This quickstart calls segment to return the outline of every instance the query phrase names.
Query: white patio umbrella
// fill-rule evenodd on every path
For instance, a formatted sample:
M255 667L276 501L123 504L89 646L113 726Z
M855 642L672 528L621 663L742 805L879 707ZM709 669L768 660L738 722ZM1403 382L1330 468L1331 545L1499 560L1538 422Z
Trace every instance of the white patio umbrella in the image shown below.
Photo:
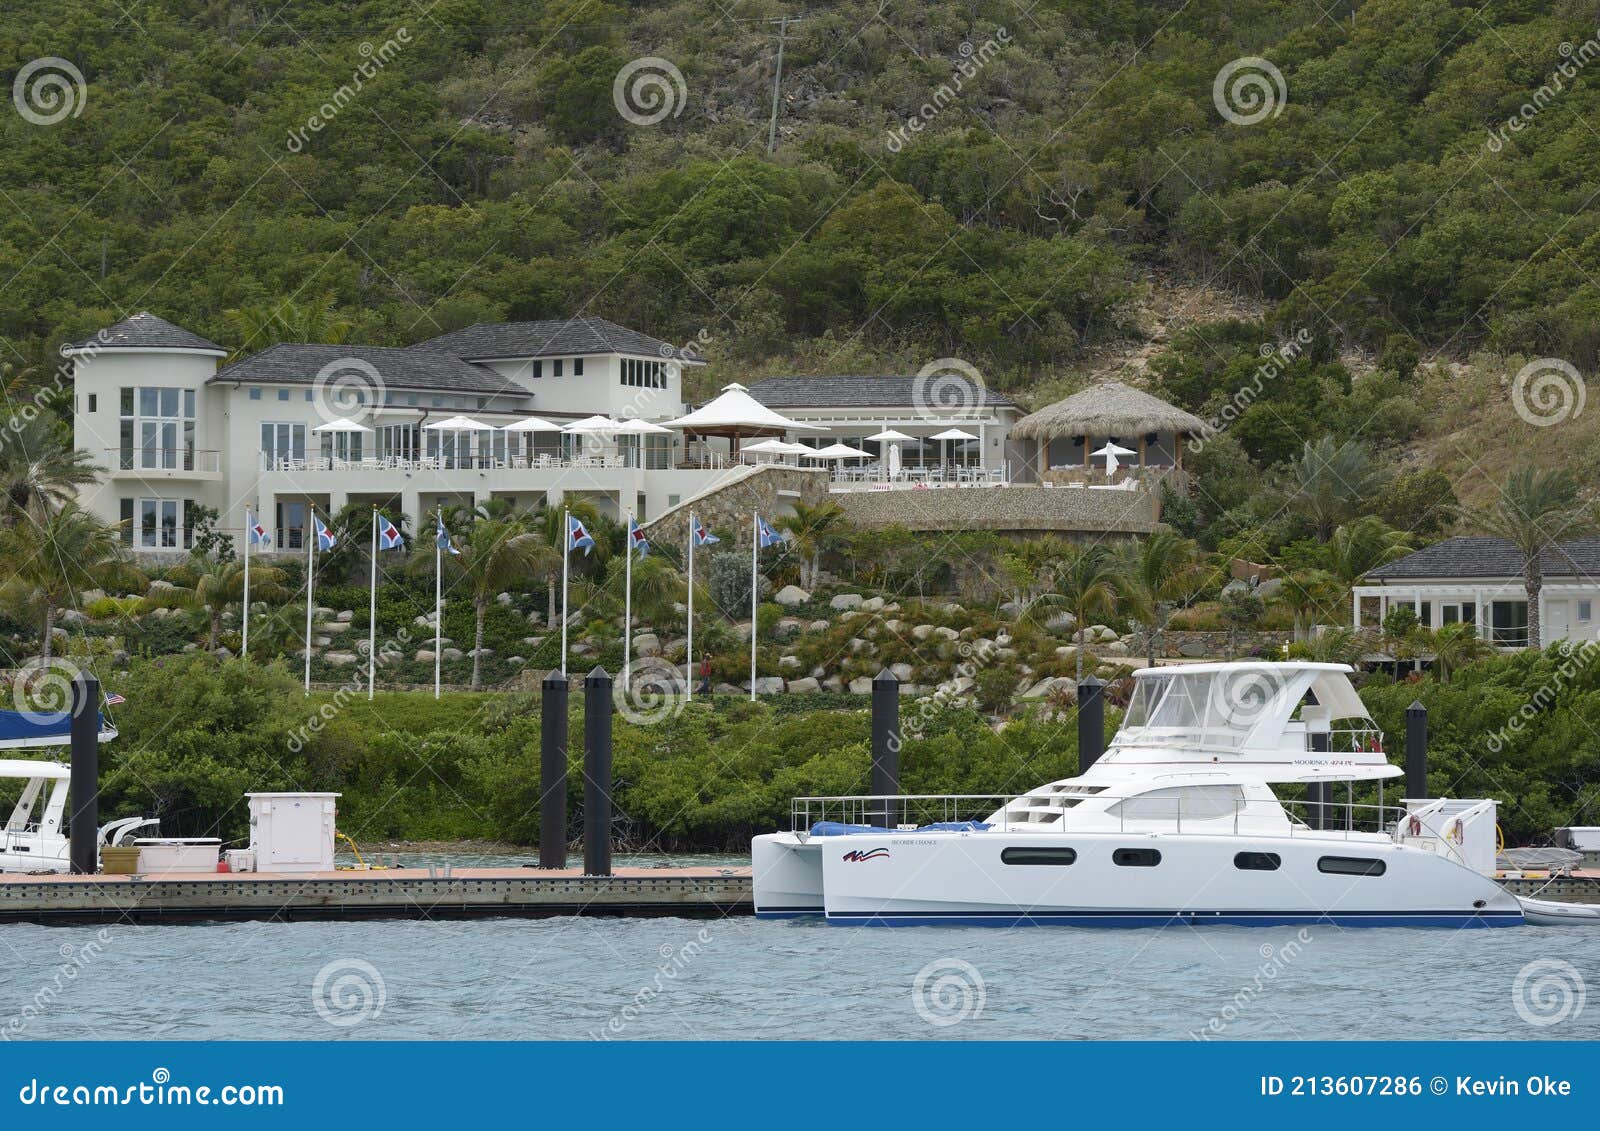
M672 430L655 423L631 417L620 422L615 434L622 436L642 437L648 435L672 434ZM642 444L634 450L642 463Z
M423 425L424 430L459 433L466 432L470 433L496 430L496 426L460 415ZM459 460L465 457L466 453L456 450L451 458ZM443 442L441 438L439 455L443 455Z
M312 433L370 433L374 431L372 428L346 418L339 418L311 428Z
M1119 465L1118 461L1119 457L1137 455L1134 451L1108 441L1105 445L1090 454L1097 456L1103 456L1106 460L1106 476L1108 480L1114 476Z
M810 454L812 450L807 446L776 439L770 439L743 446L740 454L753 453L764 455L770 455L777 458L787 455L795 455Z
M875 434L866 437L868 441L896 443L912 441L916 437L885 427L885 429Z
M585 435L614 435L624 427L623 423L604 416L595 415L570 422L563 426L561 431L568 434Z
M980 438L975 435L958 428L949 428L928 438L932 440L952 442L959 441L972 441ZM952 451L947 449L947 456Z
M504 426L503 431L517 433L557 432L562 431L562 426L538 417L530 416Z
M884 451L884 457L888 478L893 479L898 475L901 465L901 455L898 443L913 441L914 437L890 428L886 425L882 431L866 437L867 440L889 445Z
M842 460L862 458L871 458L871 453L851 447L842 443L836 443L820 449L808 449L805 458L831 460Z

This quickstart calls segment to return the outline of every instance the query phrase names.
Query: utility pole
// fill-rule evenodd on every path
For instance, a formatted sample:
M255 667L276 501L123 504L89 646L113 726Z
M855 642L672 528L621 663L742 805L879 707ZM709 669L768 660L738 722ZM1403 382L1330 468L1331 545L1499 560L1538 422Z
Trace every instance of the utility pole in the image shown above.
M768 23L775 22L779 24L779 38L773 87L772 104L769 132L769 154L775 152L777 144L777 122L780 100L782 73L787 26L791 22L800 22L800 17L790 17L784 16Z

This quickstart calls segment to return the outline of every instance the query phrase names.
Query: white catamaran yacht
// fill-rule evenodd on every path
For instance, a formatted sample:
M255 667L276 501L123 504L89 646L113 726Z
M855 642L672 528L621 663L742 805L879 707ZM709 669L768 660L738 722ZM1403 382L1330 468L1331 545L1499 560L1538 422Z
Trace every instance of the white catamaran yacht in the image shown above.
M1328 922L1346 926L1497 926L1523 923L1522 905L1492 879L1497 844L1496 801L1399 799L1399 806L1383 805L1384 782L1403 773L1384 756L1381 735L1351 683L1349 666L1303 662L1204 663L1140 670L1123 723L1103 756L1085 772L1013 797L796 798L792 831L757 836L753 841L754 893L758 917L825 916L829 922L868 925L1073 925L1158 926L1174 922L1264 925ZM1276 785L1310 785L1307 802L1280 799ZM1352 803L1357 783L1376 792L1377 805Z

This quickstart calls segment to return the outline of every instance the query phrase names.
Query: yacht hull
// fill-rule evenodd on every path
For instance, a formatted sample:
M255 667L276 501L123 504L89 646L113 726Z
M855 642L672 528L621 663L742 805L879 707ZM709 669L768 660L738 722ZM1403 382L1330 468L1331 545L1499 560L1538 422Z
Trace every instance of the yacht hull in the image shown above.
M823 903L829 923L894 926L959 925L1007 927L1033 925L1156 927L1177 923L1270 926L1319 923L1355 927L1479 927L1520 925L1524 921L1520 903L1487 877L1434 853L1394 844L1388 837L1245 837L1214 835L1084 833L1066 834L981 832L969 834L870 834L833 838L821 848ZM1040 849L1072 850L1072 863L1006 863L1006 849L1022 850L1021 859L1038 859ZM1323 869L1353 860L1381 862L1382 874L1331 873ZM1241 868L1235 860L1246 853L1258 866ZM1262 857L1277 858L1276 868L1260 867Z
M752 874L756 917L769 919L819 917L824 914L822 861L823 853L821 838L803 840L791 832L756 836L752 841Z

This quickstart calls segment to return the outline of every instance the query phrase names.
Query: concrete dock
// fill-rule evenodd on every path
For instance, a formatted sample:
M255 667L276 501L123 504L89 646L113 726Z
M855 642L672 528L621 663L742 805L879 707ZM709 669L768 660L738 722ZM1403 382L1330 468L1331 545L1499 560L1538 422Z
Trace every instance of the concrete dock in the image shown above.
M543 917L560 915L718 917L753 913L751 870L747 867L619 869L610 877L584 876L579 869L455 868L446 876L442 870L408 869L291 874L255 873L176 873L159 876L0 875L0 922L70 923L95 922L187 922L215 920L310 920L314 919Z

